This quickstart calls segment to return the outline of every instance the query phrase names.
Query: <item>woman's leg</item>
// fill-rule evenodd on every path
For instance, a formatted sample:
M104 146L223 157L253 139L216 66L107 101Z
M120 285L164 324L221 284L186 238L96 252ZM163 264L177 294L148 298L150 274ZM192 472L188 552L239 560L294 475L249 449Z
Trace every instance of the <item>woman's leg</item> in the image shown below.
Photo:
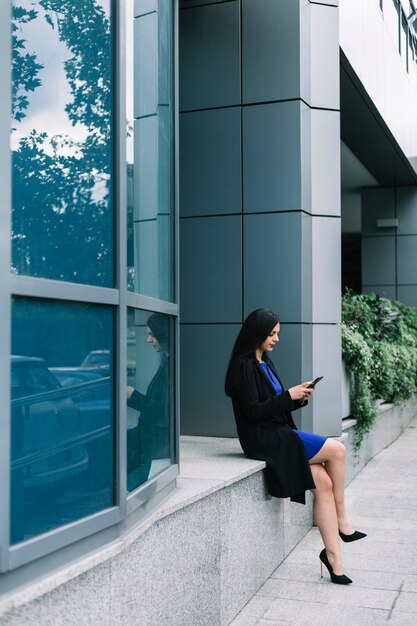
M314 495L314 517L322 538L326 550L327 556L335 574L339 575L343 574L343 568L340 547L340 543L338 531L338 521L333 489L332 481L329 475L323 466L319 464L311 465L311 469L316 488L311 490Z
M338 523L338 527L341 532L348 535L355 531L346 513L344 497L345 485L345 469L346 451L344 445L337 441L328 438L320 450L310 461L311 466L324 463L326 471L332 480L334 499L336 507Z

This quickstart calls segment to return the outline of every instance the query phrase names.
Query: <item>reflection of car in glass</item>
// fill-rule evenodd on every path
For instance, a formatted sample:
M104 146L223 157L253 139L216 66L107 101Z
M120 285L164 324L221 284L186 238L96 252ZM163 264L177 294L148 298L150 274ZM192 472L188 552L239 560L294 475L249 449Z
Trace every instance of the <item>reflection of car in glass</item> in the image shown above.
M12 356L11 360L12 430L11 454L12 480L18 481L16 487L32 487L54 485L86 471L88 467L88 456L85 446L79 441L80 429L80 416L77 406L55 377L48 369L43 359L34 357Z
M112 445L112 391L107 369L103 367L88 367L84 368L74 367L57 367L49 369L63 387L67 389L78 408L80 416L80 432L84 439L89 457L89 479L97 486L106 484L112 480L109 476Z
M90 351L81 364L81 368L99 368L103 367L108 368L110 367L110 350L94 350Z
M93 383L74 390L72 396L78 407L81 415L80 423L81 427L81 433L90 432L100 427L109 425L111 421L110 416L111 402L110 376L104 376L103 368L94 369L89 367L85 369L73 367L61 368L50 368L50 372L56 377L63 387L70 388L87 383Z

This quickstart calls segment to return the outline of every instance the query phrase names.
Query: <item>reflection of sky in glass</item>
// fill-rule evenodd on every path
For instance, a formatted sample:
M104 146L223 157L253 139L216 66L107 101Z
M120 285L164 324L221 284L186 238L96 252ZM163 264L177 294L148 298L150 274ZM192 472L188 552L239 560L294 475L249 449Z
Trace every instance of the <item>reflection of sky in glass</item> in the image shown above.
M111 0L78 0L72 3L61 0L13 0L13 115L11 141L13 156L13 174L12 273L108 286L113 285L112 124L112 67Z
M59 134L70 136L74 141L84 141L88 134L88 130L81 122L73 126L65 110L65 105L70 102L71 96L66 76L63 67L65 61L69 59L71 55L66 46L59 38L55 15L50 12L46 12L39 3L32 0L15 0L14 5L23 7L28 10L34 9L39 12L36 19L24 25L17 34L25 39L25 48L28 53L36 53L38 62L45 67L39 71L39 75L42 85L29 94L29 106L22 121L14 121L12 126L16 129L11 136L11 144L12 150L16 149L21 138L29 135L33 127L39 132L46 132L49 137ZM96 4L102 7L109 18L109 0L98 0ZM61 148L61 154L76 154L75 148ZM53 20L54 28L46 24L45 19L46 14ZM52 154L53 150L50 144L44 143L45 152Z

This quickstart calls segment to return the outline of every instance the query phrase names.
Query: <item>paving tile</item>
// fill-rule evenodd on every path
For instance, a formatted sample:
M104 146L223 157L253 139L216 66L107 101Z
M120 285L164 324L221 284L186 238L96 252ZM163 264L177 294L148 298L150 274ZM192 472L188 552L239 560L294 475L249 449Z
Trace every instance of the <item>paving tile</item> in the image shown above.
M400 611L394 609L388 622L389 626L415 626L417 622L417 618L416 614Z
M371 559L365 560L355 555L350 555L346 552L344 552L344 565L347 572L349 573L351 569L362 569L371 572L388 572L400 574L407 572L412 574L417 573L417 565L413 554L403 555L401 559L397 559L392 557L388 558L384 555L375 556Z
M402 591L412 592L417 593L417 575L412 575L410 574L405 576L403 582Z
M374 531L371 529L382 530L395 528L402 532L410 533L409 537L411 538L416 531L416 526L413 521L404 519L394 520L388 517L381 517L377 518L364 515L365 511L360 515L351 515L352 523L358 528L362 528L367 529L370 533Z
M350 607L316 602L304 602L300 600L276 599L272 604L265 616L266 620L280 619L299 626L309 625L310 626L323 626L327 624L336 624L339 626L351 626L354 624L359 624L369 626L375 625L379 626L387 621L389 614L387 610Z
M399 611L415 613L415 624L417 624L417 593L407 592L401 591L395 603L395 609Z
M258 617L249 615L242 615L242 613L239 613L236 617L230 624L229 626L257 626L258 622Z
M376 589L398 591L401 587L405 591L417 591L417 577L409 575L408 578L407 588L404 579L403 575L390 572L381 572L369 571L361 569L349 568L349 575L354 582L355 588L360 587ZM305 582L315 582L321 584L328 584L324 578L318 580L318 568L311 565L305 565L301 566L285 562L270 576L278 579Z
M302 597L304 602L321 602L327 604L341 604L345 605L389 610L397 596L395 591L384 590L356 587L353 585L345 586L331 584L327 573L324 577L330 584L324 585L294 581L286 581L270 578L261 588L258 592L258 594L275 597L275 598L296 600Z
M247 622L232 622L233 626L269 626L280 623L314 626L333 624L350 626L354 624L367 625L387 623L400 626L417 625L417 551L416 532L417 508L410 495L417 486L417 467L415 460L417 445L417 428L408 428L400 438L374 458L349 485L345 496L353 526L369 535L362 541L341 545L346 573L353 579L353 585L345 587L331 584L327 571L321 579L318 553L323 548L318 528L312 528L261 588L241 614Z
M261 596L256 594L246 605L239 614L240 616L247 617L255 617L259 618L263 617L272 602L271 598L265 596Z

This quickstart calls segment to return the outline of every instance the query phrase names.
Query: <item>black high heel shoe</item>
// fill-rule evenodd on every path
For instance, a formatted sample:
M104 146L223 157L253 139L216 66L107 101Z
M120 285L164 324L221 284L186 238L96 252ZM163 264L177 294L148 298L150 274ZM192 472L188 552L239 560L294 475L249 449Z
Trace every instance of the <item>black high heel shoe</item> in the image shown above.
M367 534L359 531L355 531L351 534L347 535L343 533L339 530L339 535L343 542L352 542L363 538L367 536Z
M351 579L344 575L337 575L333 573L333 569L328 559L327 554L325 548L320 552L319 558L321 562L321 577L323 577L322 570L323 563L328 570L330 575L331 581L336 584L346 585L353 582Z

